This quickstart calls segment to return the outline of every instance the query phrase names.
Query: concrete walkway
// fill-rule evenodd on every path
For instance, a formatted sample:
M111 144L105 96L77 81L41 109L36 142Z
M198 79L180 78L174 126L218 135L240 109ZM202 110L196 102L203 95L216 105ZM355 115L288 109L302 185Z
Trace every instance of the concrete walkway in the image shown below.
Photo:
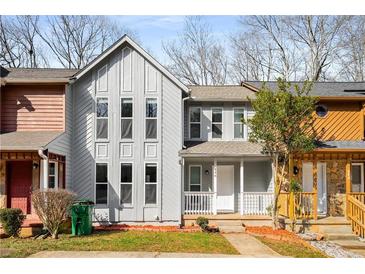
M243 256L239 255L213 254L191 253L179 253L141 252L124 252L102 251L43 251L32 255L28 258L240 258Z
M231 233L229 234L222 234L240 253L244 257L270 258L277 257L284 257L268 247L252 236L245 233Z

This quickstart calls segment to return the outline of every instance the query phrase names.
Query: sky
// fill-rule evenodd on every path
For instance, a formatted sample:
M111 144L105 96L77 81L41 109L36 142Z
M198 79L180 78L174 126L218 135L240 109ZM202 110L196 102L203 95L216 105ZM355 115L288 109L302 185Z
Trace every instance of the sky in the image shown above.
M184 25L184 16L110 16L111 19L122 24L123 26L136 32L137 36L143 47L147 50L162 63L166 63L166 57L163 52L162 47L162 42L166 42L175 38L181 33ZM238 16L203 16L206 21L211 25L213 33L220 39L225 39L230 34L237 31L239 29Z

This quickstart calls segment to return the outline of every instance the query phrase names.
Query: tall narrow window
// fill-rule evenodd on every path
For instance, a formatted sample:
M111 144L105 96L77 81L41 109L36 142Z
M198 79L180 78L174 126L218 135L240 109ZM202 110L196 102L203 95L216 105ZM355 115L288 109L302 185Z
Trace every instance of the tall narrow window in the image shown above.
M96 113L96 138L99 139L107 139L108 137L108 98L97 98Z
M49 162L49 166L48 171L49 175L48 176L48 188L58 188L58 166L56 162Z
M157 164L150 164L150 163L145 165L145 204L148 205L153 205L157 203Z
M96 163L96 184L95 203L98 204L107 204L108 200L108 168L107 163Z
M244 138L244 126L243 122L244 116L244 109L242 108L237 108L235 109L234 110L234 138L236 139L240 139Z
M121 190L120 197L120 203L126 205L131 205L132 203L132 191L133 187L132 184L133 180L132 178L133 174L132 169L132 164L130 163L122 163L121 166L121 181L120 192Z
M132 139L133 129L133 103L132 98L122 98L121 101L121 139Z
M191 107L189 111L190 132L190 139L200 139L201 137L201 108L199 107Z
M156 139L157 137L157 110L158 112L157 105L157 99L155 98L147 98L146 101L146 114L145 129L146 139Z
M212 138L215 139L221 139L222 137L222 109L220 108L213 108L212 111Z
M190 185L190 191L201 191L201 183L202 167L200 166L190 166L190 175L189 179Z

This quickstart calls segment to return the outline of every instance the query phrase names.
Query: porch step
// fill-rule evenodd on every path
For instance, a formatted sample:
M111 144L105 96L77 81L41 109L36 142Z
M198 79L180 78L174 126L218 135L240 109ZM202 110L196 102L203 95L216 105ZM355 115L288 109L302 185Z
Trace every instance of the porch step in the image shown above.
M326 234L325 237L326 239L331 241L342 240L358 240L358 236L357 236L354 234L350 234L338 233L340 234L334 233L329 233L331 234Z
M219 220L218 222L217 220L217 225L221 233L240 233L245 231L244 227L243 226L242 221L238 220Z
M365 242L363 242L357 239L358 240L338 240L332 241L335 243L343 247L344 248L354 250L364 250L365 252Z
M329 225L325 226L321 226L319 229L319 232L325 234L352 234L352 230L350 225Z

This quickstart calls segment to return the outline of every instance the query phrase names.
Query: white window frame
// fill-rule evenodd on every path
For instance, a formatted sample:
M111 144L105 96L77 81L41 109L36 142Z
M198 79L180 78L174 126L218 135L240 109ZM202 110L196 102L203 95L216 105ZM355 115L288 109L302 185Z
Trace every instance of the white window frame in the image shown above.
M233 110L233 120L232 118L233 124L233 139L238 140L244 140L246 136L245 135L245 124L241 122L235 122L235 111L238 110L242 110L243 117L245 120L245 107L234 107ZM243 136L239 138L236 138L235 135L235 125L239 125L238 124L243 126Z
M58 162L54 161L49 161L48 164L48 184L47 188L49 189L49 178L50 176L54 176L55 177L54 184L55 184L53 189L58 189L59 185L58 178ZM51 163L55 164L55 174L51 175L50 172L49 164L51 164Z
M197 192L202 192L202 165L198 165L194 164L195 165L189 165L189 191L192 191L191 188L192 185L199 185L197 184L191 184L191 168L194 167L199 167L200 169L200 182L199 187L200 185L200 191ZM192 192L196 192L198 191L194 191Z
M134 98L129 96L125 96L127 97L120 97L120 113L119 118L120 116L120 122L119 139L122 141L129 141L133 140L134 136L134 121L135 111ZM122 138L121 135L121 127L122 123L121 122L123 119L131 119L132 121L132 137L130 138ZM124 99L131 99L132 101L132 117L122 117L122 100Z
M104 96L100 95L95 97L95 134L95 138L96 142L101 141L109 141L110 131L110 123L109 119L110 113L110 101L108 96ZM108 105L108 116L106 117L97 117L97 107L98 99L107 99ZM98 138L97 133L97 121L102 119L106 119L107 121L108 131L107 138Z
M154 96L147 96L149 97L145 97L144 108L144 139L150 141L154 141L158 140L159 136L159 120L158 122L159 114L159 102L158 97ZM147 107L147 100L150 100L148 99L152 99L156 100L157 106L157 113L156 117L147 117L146 113ZM156 138L147 138L146 133L147 133L146 128L146 121L148 120L156 120Z
M125 208L130 208L134 206L134 163L130 161L123 161L119 163L119 196L121 195L121 188L122 184L126 184L124 185L130 184L132 187L131 191L132 193L132 199L131 203L125 204L121 203L121 197L119 197L119 201L119 205L124 207ZM130 182L121 182L121 166L124 164L130 164L132 168L132 181Z
M364 163L353 163L350 165L355 166L360 166L360 170L361 174L360 173L361 178L361 182L360 189L361 192L364 192L365 187L364 178ZM351 180L352 182L352 177Z
M159 177L158 162L144 162L144 169L143 178L144 184L143 189L144 197L143 204L144 202L144 207L157 207L159 204ZM156 186L156 204L146 204L146 185L148 184L155 184ZM156 182L154 183L146 182L146 166L149 165L155 165L156 167Z
M97 71L97 92L107 92L108 90L108 66L107 64L103 66ZM106 89L100 89L100 73L104 68L106 72Z
M223 138L223 125L224 127L223 123L224 119L223 118L223 108L221 107L212 107L211 110L211 130L212 136L210 137L214 140L222 140ZM214 137L213 136L213 125L221 125L222 133L222 134L220 138ZM220 122L213 122L213 114L214 110L220 110L221 112L222 121Z
M109 206L109 181L110 175L109 164L108 162L98 161L96 163L95 161L94 179L94 204L97 206ZM107 186L107 203L105 204L97 204L96 201L96 186L99 184L106 184ZM96 182L96 168L97 164L106 164L107 166L107 182Z
M189 133L189 139L192 140L201 140L202 132L202 107L198 106L190 106L188 111L189 127L188 129ZM191 124L199 124L200 126L200 134L199 138L192 138L191 135ZM191 122L191 109L193 109L196 108L200 110L200 121L198 122Z

